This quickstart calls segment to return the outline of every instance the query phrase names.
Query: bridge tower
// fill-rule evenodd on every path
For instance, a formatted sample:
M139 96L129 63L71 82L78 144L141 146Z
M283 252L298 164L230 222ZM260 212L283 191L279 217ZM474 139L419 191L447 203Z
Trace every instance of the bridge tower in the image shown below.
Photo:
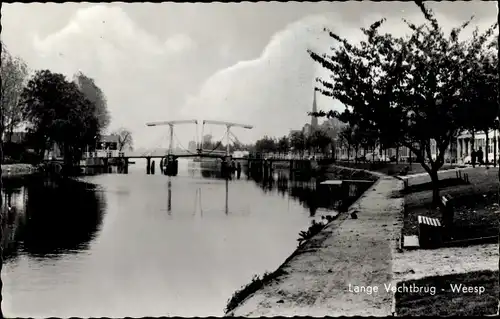
M180 120L176 121L168 121L147 123L146 126L160 126L167 125L169 126L170 140L169 147L165 158L161 162L164 166L159 168L165 175L172 176L176 176L178 172L178 161L176 157L173 153L173 143L174 129L174 125L181 124L193 124L197 125L198 121L196 120Z
M226 149L225 158L222 164L221 170L223 176L227 176L227 174L233 171L231 165L232 157L230 153L230 136L233 133L230 131L231 127L239 127L247 129L252 129L254 126L248 125L229 122L220 121L204 120L202 125L208 124L221 125L226 126Z

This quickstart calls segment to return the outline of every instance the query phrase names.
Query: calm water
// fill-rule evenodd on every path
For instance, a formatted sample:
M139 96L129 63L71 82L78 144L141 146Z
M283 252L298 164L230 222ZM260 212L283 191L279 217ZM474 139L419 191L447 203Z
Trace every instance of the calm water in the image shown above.
M82 178L81 182L70 181L56 184L37 179L5 181L4 200L10 200L13 210L9 213L4 229L5 262L2 277L4 281L2 309L7 317L48 317L199 316L221 316L227 301L236 289L250 281L253 275L276 269L296 248L299 231L307 228L311 220L322 214L309 204L318 201L318 192L308 188L308 183L292 182L282 175L278 181L258 183L244 176L228 181L202 176L198 170L188 172L186 163L180 163L179 176L145 175L144 165L138 162L128 175L109 174Z

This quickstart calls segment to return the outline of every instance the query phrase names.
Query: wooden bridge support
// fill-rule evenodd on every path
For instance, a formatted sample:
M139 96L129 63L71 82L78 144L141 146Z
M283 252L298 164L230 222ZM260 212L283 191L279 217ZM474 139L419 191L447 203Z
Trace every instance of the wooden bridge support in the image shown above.
M124 162L124 166L123 170L124 174L128 174L129 163L129 159L127 158L124 159L125 164Z
M163 171L165 175L170 176L177 176L178 172L178 162L177 158L173 157L168 157L163 160L164 171Z

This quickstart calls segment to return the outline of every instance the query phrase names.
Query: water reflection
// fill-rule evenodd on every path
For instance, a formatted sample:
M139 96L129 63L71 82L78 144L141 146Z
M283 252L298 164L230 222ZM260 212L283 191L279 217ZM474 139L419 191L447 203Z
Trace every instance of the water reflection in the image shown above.
M195 194L195 200L194 211L193 215L196 215L199 210L200 216L203 217L202 187L197 187ZM168 205L168 214L171 215L172 207L172 184L171 177L168 177L167 187ZM225 215L229 215L229 178L225 178L225 207L224 209ZM201 170L203 176L212 176L209 178L213 178L211 173L206 170ZM193 173L188 173L192 176L196 176L191 174ZM204 171L208 174L203 174Z
M338 210L343 200L341 189L335 190L319 183L326 179L323 175L319 177L299 176L290 173L289 170L276 169L272 175L268 176L258 174L252 178L261 188L266 193L277 193L284 197L289 196L299 201L304 207L309 209L310 216L314 217L319 209L330 210Z
M19 179L4 179L2 194L5 198L2 210L8 216L4 221L4 234L3 243L5 248L3 257L7 260L16 257L18 253L25 253L31 256L38 257L49 255L54 256L74 252L85 248L92 239L102 222L102 213L105 208L102 196L98 196L95 185L72 180L64 180L52 181L36 177Z
M253 275L276 269L296 248L297 233L310 225L310 212L294 198L301 200L307 192L306 182L278 175L266 184L267 193L256 183L236 178L221 180L218 170L202 169L192 164L192 172L186 172L184 165L178 176L146 175L142 169L140 174L108 174L82 178L92 184L70 181L54 183L38 180L7 185L4 194L17 209L8 223L17 226L4 239L11 247L9 260L4 270L5 314L10 317L66 317L221 316L227 300L239 287L248 283ZM25 256L12 258L17 251Z

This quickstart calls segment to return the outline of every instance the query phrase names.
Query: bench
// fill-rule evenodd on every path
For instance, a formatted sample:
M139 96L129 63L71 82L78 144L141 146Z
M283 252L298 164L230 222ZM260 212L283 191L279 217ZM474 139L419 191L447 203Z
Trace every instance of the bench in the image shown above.
M442 227L441 223L438 218L433 218L425 216L419 215L418 218L418 235L420 247L425 248L432 248L439 247L442 241Z

